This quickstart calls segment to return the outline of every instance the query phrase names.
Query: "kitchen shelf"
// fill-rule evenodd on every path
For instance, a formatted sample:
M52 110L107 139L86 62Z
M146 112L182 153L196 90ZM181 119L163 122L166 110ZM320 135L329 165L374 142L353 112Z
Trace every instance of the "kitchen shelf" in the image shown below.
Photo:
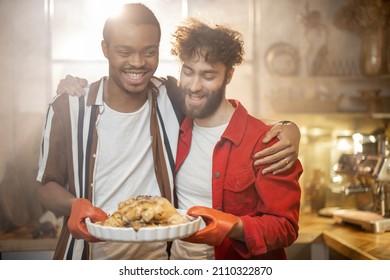
M313 84L311 83L325 82L340 83L338 82L347 83L378 83L378 82L382 83L390 82L390 74L384 74L386 75L372 76L345 76L339 75L315 76L304 76L306 77L298 76L269 76L264 79L267 81L276 81L284 83L286 82L291 83L305 84L306 83Z
M373 113L390 113L390 74L370 77L362 76L307 76L303 77L297 76L270 76L262 79L263 89L265 93L265 97L269 102L275 113L288 113L325 114L329 113L336 114L362 113L369 117Z

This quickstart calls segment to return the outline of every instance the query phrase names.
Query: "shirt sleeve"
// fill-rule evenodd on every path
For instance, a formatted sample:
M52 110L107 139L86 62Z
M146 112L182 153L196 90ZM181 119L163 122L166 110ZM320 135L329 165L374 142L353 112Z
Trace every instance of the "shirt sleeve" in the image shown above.
M64 128L63 119L60 118L59 113L54 108L53 104L51 104L48 109L43 130L39 159L39 166L37 180L44 184L53 181L63 186L67 183L67 173L66 140L64 136Z
M257 216L240 216L244 229L245 243L232 240L232 245L239 254L245 258L255 255L260 255L275 250L290 246L298 238L298 225L300 205L301 190L298 180L303 171L301 164L298 159L290 170L281 174L276 175L268 174L262 176L261 169L257 170L255 183L260 202L257 205Z

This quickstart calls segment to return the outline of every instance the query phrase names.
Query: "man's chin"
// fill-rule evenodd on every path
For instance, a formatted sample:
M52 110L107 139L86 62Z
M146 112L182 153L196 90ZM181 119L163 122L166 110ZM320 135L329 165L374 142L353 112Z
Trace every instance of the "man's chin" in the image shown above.
M148 86L148 84L130 84L132 85L127 84L126 87L127 92L131 94L143 94L141 93L147 92Z
M203 115L205 115L203 111L202 113L202 110L194 109L188 109L188 107L185 111L185 114L191 118L194 119L202 119L206 117L208 117Z

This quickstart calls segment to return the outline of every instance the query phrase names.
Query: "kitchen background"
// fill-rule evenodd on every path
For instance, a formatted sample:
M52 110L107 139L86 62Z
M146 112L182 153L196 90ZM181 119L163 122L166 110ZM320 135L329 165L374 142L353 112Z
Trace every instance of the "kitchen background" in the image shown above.
M355 203L354 198L341 195L344 179L333 170L341 154L355 151L352 135L376 135L386 133L389 137L390 101L390 0L384 0L150 0L141 1L153 10L161 23L162 32L160 63L156 76L172 75L178 77L178 64L170 54L170 35L176 25L186 16L195 16L213 23L226 23L242 32L246 43L245 63L237 69L232 83L228 88L228 97L239 99L252 114L260 118L278 120L292 120L300 126L302 136L299 156L305 170L301 179L303 212L327 206L335 206ZM48 222L56 218L45 212L36 197L36 174L41 131L46 110L60 80L69 73L93 81L107 74L107 64L100 47L102 29L106 16L127 1L99 0L0 0L0 127L2 134L0 141L0 237L11 233L20 235L27 234L39 237L53 235L53 229ZM321 199L314 199L313 186L323 186ZM43 257L31 254L28 258Z

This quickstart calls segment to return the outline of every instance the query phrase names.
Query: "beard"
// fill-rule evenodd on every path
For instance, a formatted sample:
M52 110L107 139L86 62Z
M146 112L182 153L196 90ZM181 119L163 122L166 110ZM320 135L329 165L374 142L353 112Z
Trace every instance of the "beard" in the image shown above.
M197 106L191 105L186 103L186 97L191 94L191 91L188 89L180 87L181 91L181 106L185 114L193 119L203 119L208 117L212 115L219 107L225 97L226 85L225 81L217 90L213 91L206 91L198 92L197 95L200 95L207 99L203 105Z

